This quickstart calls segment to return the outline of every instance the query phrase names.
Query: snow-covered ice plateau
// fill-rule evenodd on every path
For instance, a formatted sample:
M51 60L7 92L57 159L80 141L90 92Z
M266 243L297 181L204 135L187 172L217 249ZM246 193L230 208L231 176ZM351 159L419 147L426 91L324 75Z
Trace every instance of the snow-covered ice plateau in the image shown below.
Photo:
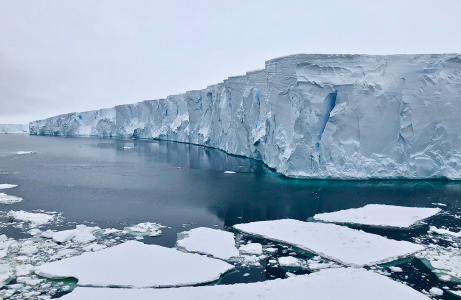
M180 250L194 253L198 253L212 256L219 259L228 260L234 257L239 257L239 252L235 245L234 233L225 231L203 227L199 227L191 230L179 233L178 234L177 248Z
M187 287L171 289L128 289L90 288L78 287L73 292L62 297L63 300L111 300L134 299L138 300L165 299L197 300L201 299L214 300L252 300L257 299L274 300L278 299L295 300L301 299L350 300L365 299L382 300L397 299L430 300L427 296L403 284L394 281L384 276L362 269L343 268L325 270L307 275L247 284L221 285L198 287Z
M336 223L355 224L382 227L408 228L416 223L439 213L442 209L436 208L404 207L400 206L386 205L370 204L360 208L343 210L335 212L318 214L314 215L313 219L319 221Z
M461 179L461 117L461 54L387 55L353 55L299 54L268 60L263 69L232 77L204 89L191 91L157 100L151 100L92 111L71 113L31 122L29 126L30 134L39 135L128 137L169 140L196 144L218 148L232 154L258 159L279 172L290 177L354 179L385 178L438 178Z
M73 277L78 279L78 286L115 287L145 288L150 287L172 287L193 285L211 282L219 279L221 275L233 269L233 266L221 260L211 258L201 255L181 252L175 249L152 245L148 245L135 241L129 241L119 245L94 252L87 252L80 255L41 265L35 268L34 272L41 276L49 278L64 278Z
M413 254L424 249L424 247L405 241L399 241L388 239L378 235L372 234L342 226L332 224L309 222L305 222L289 219L282 219L284 220L264 221L233 225L235 229L244 233L266 239L291 245L301 250L316 254L323 257L347 266L359 267L370 266L390 262Z

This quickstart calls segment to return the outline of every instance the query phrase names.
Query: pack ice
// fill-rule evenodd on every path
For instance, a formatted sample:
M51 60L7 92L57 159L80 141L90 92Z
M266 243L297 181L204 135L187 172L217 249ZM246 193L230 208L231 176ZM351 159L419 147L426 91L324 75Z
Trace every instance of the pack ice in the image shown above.
M442 209L436 208L404 207L400 206L386 205L370 204L360 208L343 210L335 212L318 214L314 215L313 219L319 221L337 223L343 223L365 225L372 226L402 228L409 228L417 222L430 217L440 212Z
M425 247L405 241L398 241L385 238L378 235L372 234L338 225L321 223L305 222L289 219L284 220L264 221L234 225L235 229L250 235L291 245L301 250L316 254L323 257L347 266L360 267L368 266L390 262L415 253L424 249Z
M163 139L215 147L230 153L258 159L285 175L294 177L363 179L374 178L438 178L461 179L461 117L461 54L393 55L384 56L299 54L266 61L264 69L229 78L220 83L182 94L94 111L71 113L29 123L30 133L40 135L83 135Z
M361 269L343 268L325 270L307 275L247 284L221 285L198 287L188 287L169 289L123 289L95 288L76 288L73 292L62 297L63 300L110 300L135 299L139 300L160 299L170 299L193 300L203 299L212 300L252 300L256 299L275 300L281 299L292 300L304 299L311 300L325 299L332 300L348 300L365 299L382 300L397 299L430 300L427 296L407 286L375 273Z
M141 288L154 287L170 287L194 285L215 281L223 274L235 267L223 261L196 254L180 252L175 249L167 248L155 245L148 245L135 241L129 241L122 244L95 252L87 252L80 255L49 263L37 267L33 270L38 275L49 278L66 278L71 277L78 278L78 286L119 287Z

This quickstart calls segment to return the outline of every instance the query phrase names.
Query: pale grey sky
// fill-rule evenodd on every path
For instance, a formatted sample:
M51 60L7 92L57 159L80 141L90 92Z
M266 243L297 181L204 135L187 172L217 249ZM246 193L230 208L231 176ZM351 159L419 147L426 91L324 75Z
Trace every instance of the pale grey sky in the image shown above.
M125 1L113 0L0 0L0 123L23 123L64 113L96 109L149 99L156 99L217 83L230 76L243 74L247 71L264 67L265 60L294 53L355 53L378 54L413 53L448 53L461 52L461 0L325 0L239 1L173 0L165 1L143 0Z

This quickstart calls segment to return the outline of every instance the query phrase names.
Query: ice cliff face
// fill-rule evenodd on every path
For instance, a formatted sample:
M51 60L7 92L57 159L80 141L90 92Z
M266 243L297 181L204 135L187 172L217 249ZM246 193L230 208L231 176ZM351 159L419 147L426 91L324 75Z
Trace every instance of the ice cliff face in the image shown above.
M29 132L29 125L27 124L0 124L0 133L25 133Z
M162 139L198 144L218 148L229 153L259 159L282 174L294 177L356 179L379 178L438 178L461 179L461 54L372 56L364 55L307 55L301 54L266 61L266 69L250 72L243 76L231 77L221 83L196 91L192 91L158 100L152 100L95 111L62 115L30 123L30 134L45 135L128 137Z

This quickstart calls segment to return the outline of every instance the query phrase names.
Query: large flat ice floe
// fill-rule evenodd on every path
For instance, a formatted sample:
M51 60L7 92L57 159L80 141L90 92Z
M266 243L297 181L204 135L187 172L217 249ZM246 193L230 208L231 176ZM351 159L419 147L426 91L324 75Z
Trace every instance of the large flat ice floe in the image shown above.
M153 245L148 245L135 241L129 241L122 244L95 252L91 252L54 262L44 264L35 268L35 274L49 278L62 278L73 277L78 279L78 285L83 286L110 287L110 286L143 288L152 287L170 287L195 285L215 281L223 274L235 267L221 260L211 258L197 254L186 253L169 248Z
M442 210L438 208L429 208L407 207L388 205L370 204L360 208L343 210L329 213L316 214L313 218L318 221L336 223L353 224L373 226L384 227L405 228L409 228L417 222L428 218L435 215Z
M239 252L235 245L234 234L230 232L208 228L200 227L191 230L179 233L177 238L181 238L177 242L178 249L189 252L199 253L212 256L220 259L227 260L233 257L239 257Z
M73 292L62 297L61 300L123 300L127 299L146 300L158 299L203 300L253 300L257 299L272 300L297 300L301 299L312 300L391 300L430 300L427 296L407 286L375 273L361 269L346 268L325 270L308 275L247 284L223 285L200 287L187 287L171 289L119 289L97 288L76 288Z
M24 211L11 211L6 215L11 218L21 221L28 222L30 223L31 227L40 226L46 224L52 220L53 220L54 216L52 215L41 213L32 213Z
M283 220L265 221L234 225L234 228L242 232L255 236L271 240L288 244L304 251L310 252L347 266L360 267L374 265L393 261L415 253L425 248L419 245L404 241L397 241L385 238L378 235L372 234L338 225L312 222L305 222L289 219Z

